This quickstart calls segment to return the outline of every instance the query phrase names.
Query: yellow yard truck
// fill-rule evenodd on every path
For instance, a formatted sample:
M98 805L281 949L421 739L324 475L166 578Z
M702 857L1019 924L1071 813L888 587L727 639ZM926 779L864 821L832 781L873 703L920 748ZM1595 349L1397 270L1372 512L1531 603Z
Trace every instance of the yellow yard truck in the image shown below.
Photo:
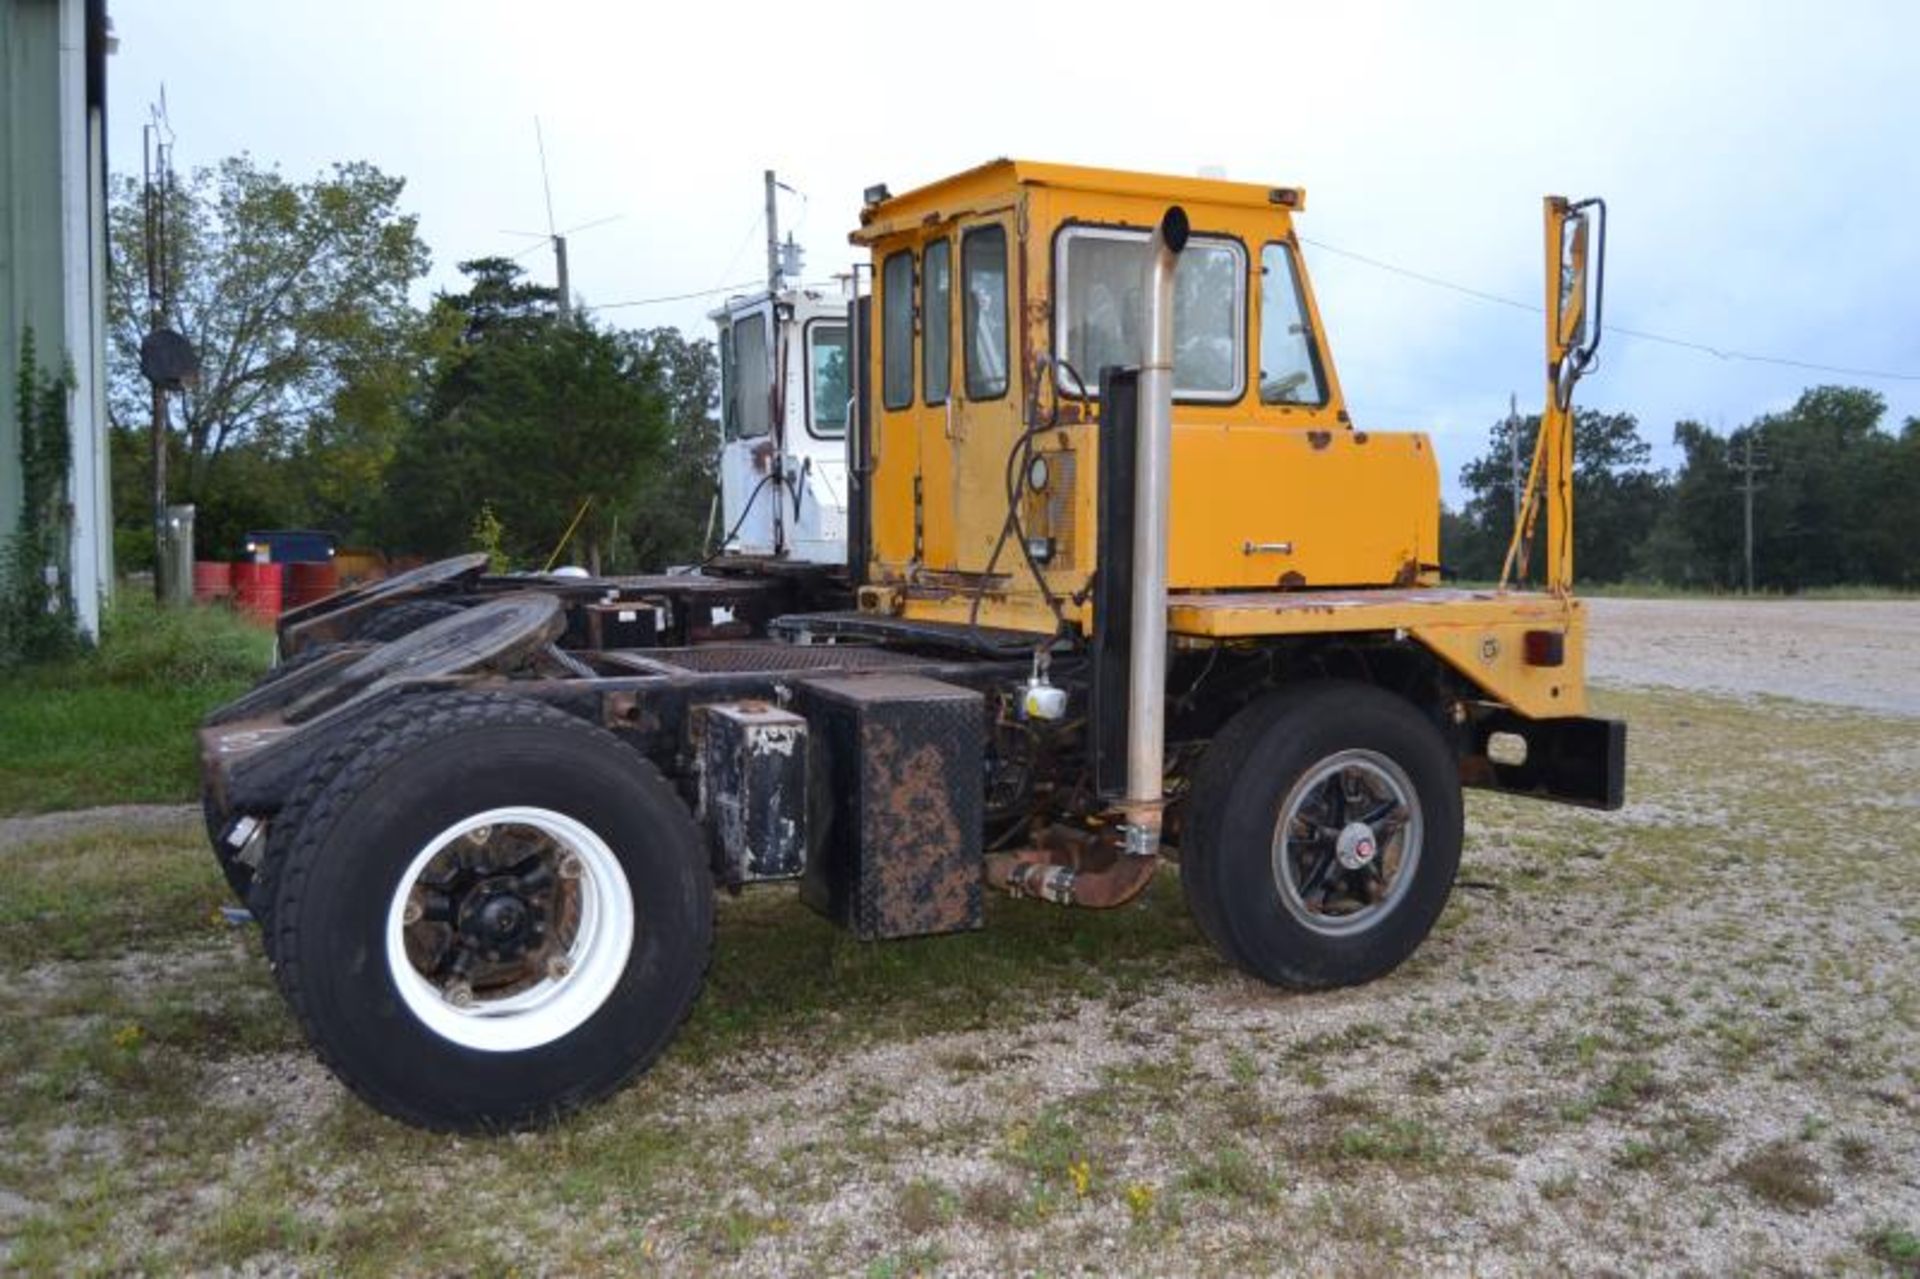
M1424 434L1375 431L1350 417L1294 232L1303 190L999 160L901 195L871 188L851 240L870 254L870 285L847 314L853 389L848 458L850 605L780 614L748 640L676 623L691 596L631 598L612 586L486 579L467 561L418 576L442 616L390 640L319 644L205 725L200 740L216 846L258 921L279 983L320 1055L360 1096L409 1123L464 1130L535 1124L613 1091L663 1052L699 993L712 948L714 892L790 881L804 902L872 941L977 930L996 891L1071 910L1127 903L1170 861L1200 929L1227 962L1283 988L1353 985L1387 974L1421 943L1445 906L1459 861L1465 785L1608 809L1621 804L1625 726L1586 713L1583 607L1572 597L1570 396L1598 346L1605 206L1545 201L1546 409L1506 576L1495 590L1443 585L1437 459ZM623 614L652 608L644 643L623 641ZM1523 591L1540 535L1544 584Z

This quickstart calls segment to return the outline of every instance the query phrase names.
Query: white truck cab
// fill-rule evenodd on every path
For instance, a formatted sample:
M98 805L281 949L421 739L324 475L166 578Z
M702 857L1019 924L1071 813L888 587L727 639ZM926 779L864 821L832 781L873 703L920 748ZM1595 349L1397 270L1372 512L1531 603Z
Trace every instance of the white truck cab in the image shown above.
M845 564L847 556L848 485L846 435L853 390L847 297L802 289L784 289L734 298L709 315L718 328L724 444L720 464L722 541L717 550L726 555L769 556L800 562Z

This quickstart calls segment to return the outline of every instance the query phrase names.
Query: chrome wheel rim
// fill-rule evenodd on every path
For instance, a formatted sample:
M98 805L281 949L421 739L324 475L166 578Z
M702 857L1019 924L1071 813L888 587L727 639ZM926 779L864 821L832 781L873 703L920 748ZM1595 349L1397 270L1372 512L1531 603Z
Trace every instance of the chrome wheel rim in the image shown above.
M464 1047L491 1052L524 1051L557 1041L583 1024L607 1001L627 968L636 928L631 891L618 859L600 835L569 815L537 807L505 807L474 814L447 828L419 850L391 893L386 926L386 957L390 976L405 1006L436 1035Z
M1280 807L1273 842L1273 877L1283 905L1296 921L1318 934L1348 937L1370 930L1392 913L1408 892L1418 868L1422 842L1422 820L1416 790L1404 769L1386 754L1356 748L1329 756L1305 771L1288 792Z

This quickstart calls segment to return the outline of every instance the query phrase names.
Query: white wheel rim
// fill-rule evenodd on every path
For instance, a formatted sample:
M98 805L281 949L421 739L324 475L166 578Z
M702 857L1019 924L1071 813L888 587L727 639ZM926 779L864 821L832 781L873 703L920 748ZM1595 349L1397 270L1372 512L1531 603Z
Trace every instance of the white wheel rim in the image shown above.
M505 807L474 814L445 829L418 852L394 887L387 916L386 955L389 975L406 1008L433 1033L462 1047L491 1052L523 1052L557 1041L579 1027L604 1005L627 968L636 928L632 894L623 869L607 843L589 827L565 814L536 807ZM531 832L549 847L557 864L571 858L566 871L578 908L567 935L549 944L548 973L497 997L426 972L417 958L420 922L409 918L409 904L434 881L425 878L429 869L463 839L485 846L491 832ZM409 952L409 929L415 930L416 951Z

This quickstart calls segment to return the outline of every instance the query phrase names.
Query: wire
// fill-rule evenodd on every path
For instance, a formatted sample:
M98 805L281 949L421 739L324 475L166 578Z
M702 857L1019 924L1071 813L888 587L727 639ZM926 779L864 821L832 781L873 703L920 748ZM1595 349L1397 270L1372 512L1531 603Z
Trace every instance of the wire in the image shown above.
M752 280L745 282L678 294L627 300L617 302L585 306L577 309L594 311L655 305L689 300L726 293L732 293L755 287L760 281Z
M714 550L695 567L703 569L725 554L728 546L743 526L757 499L768 483L780 478L780 483L785 486L784 477L779 477L778 471L769 471L751 490L741 511L733 526L728 530Z
M1607 331L1631 338L1711 355L1722 360L1766 364L1845 376L1894 381L1920 382L1920 374L1825 364L1784 357L1746 352L1697 341L1615 324ZM1298 236L1301 241L1323 251L1414 280L1481 300L1538 315L1543 313L1543 307L1394 264L1305 236Z

